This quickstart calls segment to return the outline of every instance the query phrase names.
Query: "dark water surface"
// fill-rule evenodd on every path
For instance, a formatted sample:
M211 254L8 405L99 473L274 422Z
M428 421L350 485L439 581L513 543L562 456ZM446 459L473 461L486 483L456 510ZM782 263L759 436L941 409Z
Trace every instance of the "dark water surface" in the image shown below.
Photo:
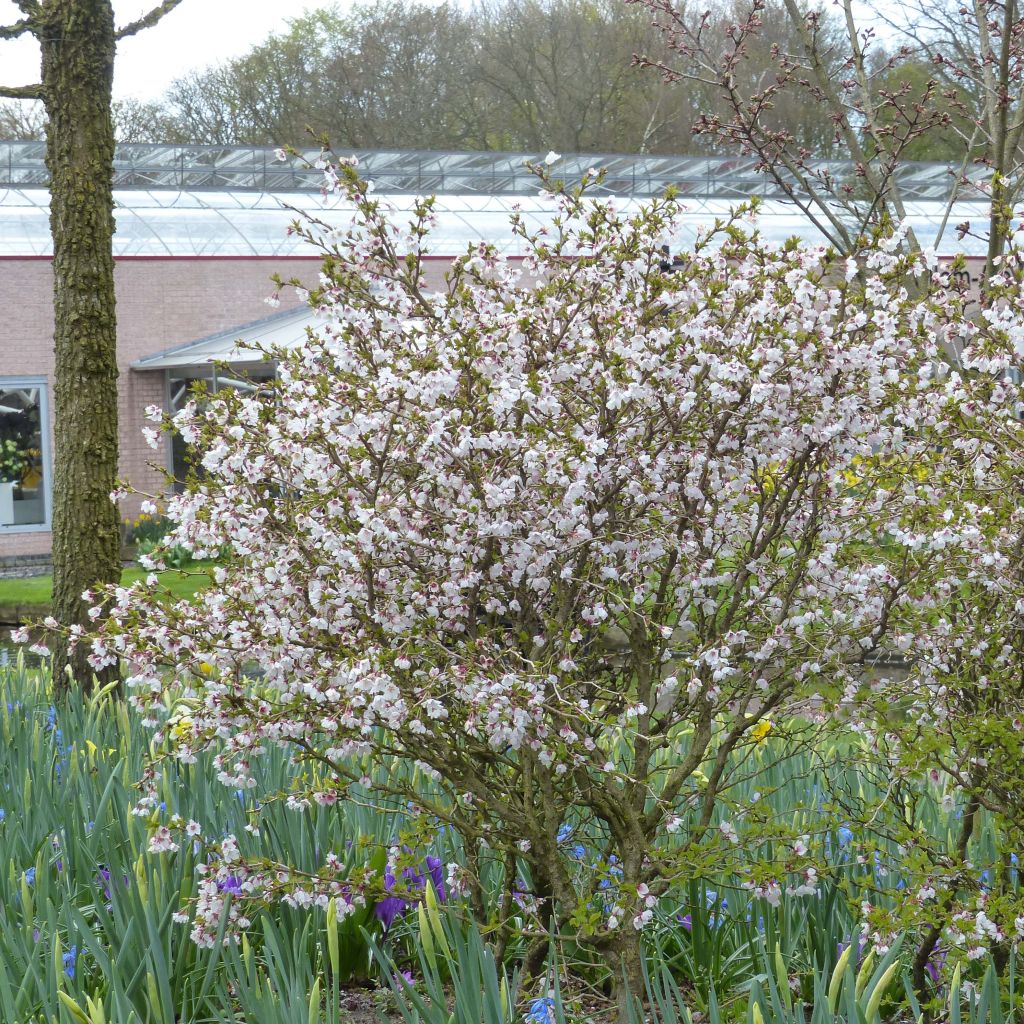
M37 665L41 663L41 658L29 650L27 645L23 647L13 643L10 639L10 627L2 626L0 630L0 669L16 664L19 651L23 651L25 663L29 665Z

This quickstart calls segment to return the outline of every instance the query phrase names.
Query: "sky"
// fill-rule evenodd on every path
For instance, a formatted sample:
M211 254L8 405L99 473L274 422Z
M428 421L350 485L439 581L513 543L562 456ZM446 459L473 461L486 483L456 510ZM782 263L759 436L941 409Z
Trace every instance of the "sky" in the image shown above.
M303 14L305 10L327 5L323 0L182 0L181 4L155 27L119 43L114 83L114 98L157 99L173 79L192 69L200 69L225 58L242 54L271 34L285 29L289 20ZM34 83L39 78L39 50L33 40L24 37L14 41L0 41L0 84L11 86ZM113 0L118 26L136 19L158 4L160 0ZM20 16L11 0L0 0L0 26L18 21Z

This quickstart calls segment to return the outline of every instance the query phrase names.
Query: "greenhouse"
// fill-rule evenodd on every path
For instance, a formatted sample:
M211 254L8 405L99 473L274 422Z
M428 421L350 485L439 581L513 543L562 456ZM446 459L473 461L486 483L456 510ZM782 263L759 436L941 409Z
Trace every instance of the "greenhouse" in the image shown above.
M124 146L119 148L115 175L116 255L217 257L310 255L309 247L287 229L304 212L338 228L351 222L351 210L341 197L320 195L323 174L311 166L320 154L312 152L281 163L269 149L154 146ZM538 195L538 180L527 168L527 162L544 162L538 154L452 153L393 151L357 153L359 170L386 200L397 223L409 218L416 196L437 194L438 227L432 239L436 255L451 256L484 237L509 256L520 255L521 243L509 230L509 213L519 208L529 228L549 224L555 210L549 197ZM561 157L551 168L553 176L573 185L591 168L606 169L606 177L592 194L616 197L624 209L664 192L670 186L677 190L684 207L680 234L667 240L674 249L686 249L700 231L755 194L763 199L758 225L765 236L777 242L796 235L810 244L822 241L811 220L747 159L584 154ZM0 143L0 257L46 256L50 245L43 143ZM907 163L896 177L907 211L907 220L924 245L943 253L982 254L975 240L958 241L954 225L986 216L983 200L948 203L953 169L945 164ZM849 164L837 162L812 169L841 181L853 172Z
M169 444L157 461L142 441L143 411L148 404L177 409L192 382L203 380L212 388L238 386L255 373L252 345L300 343L314 319L291 292L276 297L271 275L316 283L318 251L290 227L306 213L328 228L343 230L353 223L352 204L335 194L324 195L316 150L279 160L273 149L121 145L117 151L115 175L115 245L119 332L121 471L139 490L160 490L163 470L181 471L180 446ZM30 456L11 470L0 497L0 561L49 551L53 371L49 207L43 143L4 142L0 144L0 259L4 262L3 293L7 308L19 311L6 326L0 364L0 443L9 439ZM425 268L428 287L440 285L449 261L484 239L512 260L523 255L523 240L511 230L510 216L518 211L528 232L551 226L557 206L527 166L546 162L544 154L396 151L357 152L359 172L370 181L396 226L410 221L418 196L436 194L436 223ZM606 172L594 191L628 212L672 186L684 206L675 234L651 242L684 253L701 233L753 194L762 199L757 225L767 240L780 243L794 236L812 244L823 241L810 216L759 171L756 160L578 153L551 160L550 175L573 186L593 167ZM906 164L897 176L910 224L921 243L945 255L981 256L974 239L959 241L953 225L985 217L983 202L948 203L953 171L944 164ZM815 165L813 172L842 181L856 176L849 163ZM218 374L215 365L222 361L238 372Z

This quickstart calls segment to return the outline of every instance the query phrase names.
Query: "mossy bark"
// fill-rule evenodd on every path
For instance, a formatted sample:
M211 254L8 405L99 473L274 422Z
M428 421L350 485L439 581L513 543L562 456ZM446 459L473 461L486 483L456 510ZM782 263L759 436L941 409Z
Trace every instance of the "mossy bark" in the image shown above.
M633 929L631 922L626 921L617 940L604 951L606 963L611 970L617 1010L617 1024L632 1024L645 1019L642 1007L645 994L642 941L639 932Z
M118 450L115 293L112 245L114 227L112 186L114 146L111 106L116 27L110 0L50 0L44 6L45 32L41 32L43 97L47 114L47 163L51 179L55 332L55 435L53 489L53 615L62 627L88 623L82 593L96 584L118 582L120 575L120 528L118 511L110 497L116 481ZM58 643L54 651L54 677L59 691L73 684L88 688L93 679L84 648L72 652Z

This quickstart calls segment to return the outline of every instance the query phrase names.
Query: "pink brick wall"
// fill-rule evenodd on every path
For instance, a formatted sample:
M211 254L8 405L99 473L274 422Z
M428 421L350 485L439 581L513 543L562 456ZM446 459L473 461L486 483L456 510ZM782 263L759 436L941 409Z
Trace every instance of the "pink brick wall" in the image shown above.
M152 451L142 439L143 411L149 404L165 405L164 373L131 371L130 364L136 359L273 314L264 300L273 292L272 273L314 283L320 266L316 260L270 257L266 258L124 258L116 261L119 387L120 473L142 492L161 493L163 478L150 464L166 465L166 453ZM0 332L0 377L43 377L47 381L52 411L53 352L52 347L52 271L48 259L0 259L0 303L8 312ZM50 552L50 533L45 530L11 532L0 527L0 558ZM448 260L428 262L428 286L440 286ZM138 501L126 501L121 513L127 517L137 513ZM295 298L288 290L281 295L281 308L296 304Z

